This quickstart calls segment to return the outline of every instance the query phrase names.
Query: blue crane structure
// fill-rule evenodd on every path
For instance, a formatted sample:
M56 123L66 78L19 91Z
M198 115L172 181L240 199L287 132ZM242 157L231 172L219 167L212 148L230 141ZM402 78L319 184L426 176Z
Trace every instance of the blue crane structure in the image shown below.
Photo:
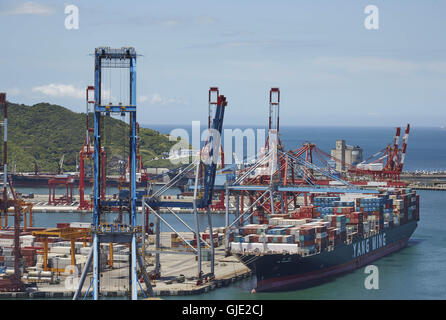
M147 216L149 210L156 216L156 248L159 249L159 235L160 230L158 222L162 221L174 232L181 237L181 235L158 214L157 210L161 208L169 208L175 207L184 208L193 208L195 221L195 230L189 226L171 210L169 210L182 224L195 233L197 241L197 248L191 247L198 260L198 283L201 283L203 276L201 268L202 253L201 246L201 241L207 246L206 242L201 239L198 221L197 209L205 209L207 213L209 231L211 236L213 234L210 207L212 203L214 193L217 168L219 160L219 152L221 145L221 136L225 111L227 104L226 96L218 95L214 114L209 117L209 136L207 141L200 154L200 158L195 160L191 163L183 168L171 181L160 189L149 196L144 196L142 199L143 212ZM195 170L195 180L194 197L193 202L187 201L177 201L167 200L160 197L165 191L175 184L178 179L192 171ZM214 242L210 241L211 264L210 279L214 278ZM159 250L155 251L155 275L158 276L160 267L159 260ZM202 183L198 189L198 180L202 180ZM149 221L145 216L144 221ZM216 88L212 87L210 92ZM201 172L202 179L199 178Z
M94 204L92 233L93 237L93 296L95 300L98 300L100 275L99 257L101 237L121 238L125 235L131 242L131 256L129 277L131 286L131 293L132 299L137 299L137 294L136 257L137 246L136 241L136 52L134 48L127 48L115 49L100 47L95 50L95 93L94 116ZM103 186L101 184L100 154L101 146L101 137L100 126L101 117L104 112L129 113L130 117L130 139L129 158L130 196L129 200L130 216L130 232L126 232L120 235L120 230L116 232L112 230L101 233L99 222L101 213L101 206L100 191ZM110 68L123 67L127 67L129 71L130 92L128 105L109 105L103 104L101 98L102 82L102 68Z
M209 154L209 163L205 166L204 179L204 195L201 201L200 207L208 207L212 202L212 198L214 190L215 180L218 161L218 154L221 146L221 142L220 138L222 130L225 107L227 104L225 96L220 95L217 100L217 104L215 116L212 122L210 139L209 140L209 145L211 146Z
M137 234L142 231L136 224L136 202L137 198L136 187L136 151L137 147L136 122L136 59L137 55L135 49L131 47L124 47L117 49L106 47L97 47L94 54L95 64L94 81L95 85L94 100L94 185L93 200L94 208L92 216L92 249L82 274L78 288L73 299L78 298L91 263L93 263L93 275L91 284L94 301L99 299L101 270L100 257L100 243L130 243L129 284L132 299L136 300L138 295L137 265L139 265L147 286L147 290L151 293L151 287L139 256L137 250ZM101 191L104 187L102 176L104 172L101 167L101 151L103 139L102 124L104 114L129 114L130 123L129 166L129 187L128 206L130 215L128 225L114 225L101 224L102 214L114 203L107 203L107 200L101 200ZM102 89L103 85L102 73L104 68L123 68L129 70L129 101L115 105L103 103Z

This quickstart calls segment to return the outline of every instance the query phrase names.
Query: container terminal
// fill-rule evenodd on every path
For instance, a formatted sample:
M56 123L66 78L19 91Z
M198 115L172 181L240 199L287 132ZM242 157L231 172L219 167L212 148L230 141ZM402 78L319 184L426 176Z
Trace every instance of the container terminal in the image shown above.
M4 133L0 236L0 297L65 297L75 299L98 299L109 296L123 296L131 298L203 293L255 274L259 291L282 290L352 270L405 246L420 219L419 198L414 189L423 187L416 178L419 173L407 174L403 170L410 126L406 126L402 147L399 146L401 129L397 128L393 143L364 161L359 146L350 147L342 140L336 141L336 147L329 155L311 143L304 143L300 149L285 151L280 139L279 120L280 88L271 88L269 95L268 139L257 158L245 161L240 165L225 165L223 150L217 133L221 134L228 101L217 87L210 87L208 94L208 127L210 134L198 157L194 157L191 163L161 172L150 173L142 164L139 148L136 97L136 50L130 47L117 48L97 47L94 54L94 84L86 89L86 117L93 113L93 129L87 124L84 144L79 154L80 166L79 174L63 174L63 156L57 174L25 174L9 174L7 163L7 102L5 93L0 94L0 103L4 117ZM119 177L106 176L105 149L101 134L104 129L103 118L111 115L129 115L128 158L125 169ZM105 102L102 79L104 70L119 68L128 72L128 100L117 103ZM42 212L92 212L92 223L58 223L56 228L45 228L33 225L33 215ZM19 185L48 186L48 195L17 193L14 188L15 181ZM164 212L173 215L188 231L179 231L163 217ZM225 214L225 226L214 228L211 218L214 213ZM177 212L189 212L195 217L191 226L179 217ZM84 164L89 161L93 163L93 177L87 177ZM198 215L208 218L207 228L200 230ZM87 181L92 179L93 193L89 198L85 192ZM112 196L106 195L106 187L117 186L119 191ZM179 188L182 192L174 196L165 193L172 188ZM444 189L440 175L432 188ZM56 195L56 186L66 189L65 195ZM142 225L136 223L136 214L142 214ZM79 198L73 197L73 188L78 188ZM112 219L108 213L118 213L118 218ZM161 224L171 231L161 233ZM229 215L236 218L230 223Z

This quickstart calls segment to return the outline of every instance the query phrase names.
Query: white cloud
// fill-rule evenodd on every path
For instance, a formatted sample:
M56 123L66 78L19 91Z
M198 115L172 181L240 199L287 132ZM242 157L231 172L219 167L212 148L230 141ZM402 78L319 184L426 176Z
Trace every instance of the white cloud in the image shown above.
M72 85L58 84L50 84L41 86L33 87L31 91L41 93L48 96L57 97L68 97L80 99L85 99L85 89L76 88Z
M163 100L159 94L154 94L152 97L151 103L154 104L162 104L163 102Z
M158 105L178 104L188 104L183 99L179 98L165 98L161 96L162 95L156 93L152 95L151 104Z
M143 103L149 100L149 97L145 95L140 95L142 96L138 96L138 102Z
M209 16L199 16L193 19L196 24L203 25L208 25L216 23L218 21L214 18Z
M13 15L49 15L54 13L54 8L40 4L35 3L35 2L30 1L21 4L8 10L2 11L0 11L0 14Z
M182 22L180 20L172 19L168 19L170 20L165 20L161 22L162 25L166 27L175 27L181 24Z

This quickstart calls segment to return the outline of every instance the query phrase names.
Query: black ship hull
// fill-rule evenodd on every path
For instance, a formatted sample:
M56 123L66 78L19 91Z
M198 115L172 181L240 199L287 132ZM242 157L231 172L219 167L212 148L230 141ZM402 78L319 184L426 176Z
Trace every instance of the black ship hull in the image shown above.
M310 286L314 284L322 282L339 274L351 271L368 264L382 257L399 250L407 245L409 239L417 227L417 221L411 221L403 225L383 230L377 234L366 238L362 238L349 244L343 244L336 246L334 250L306 256L301 256L297 254L266 254L262 255L248 254L236 254L239 260L252 270L257 279L257 291L276 291L296 289Z
M33 175L11 174L13 185L16 187L48 187L48 181L56 177L56 175ZM118 178L111 178L107 177L106 183L108 187L118 187L120 183ZM73 183L74 187L79 187L79 176L73 176ZM85 178L85 187L92 187L93 185L91 178ZM145 187L146 182L137 182L137 187Z

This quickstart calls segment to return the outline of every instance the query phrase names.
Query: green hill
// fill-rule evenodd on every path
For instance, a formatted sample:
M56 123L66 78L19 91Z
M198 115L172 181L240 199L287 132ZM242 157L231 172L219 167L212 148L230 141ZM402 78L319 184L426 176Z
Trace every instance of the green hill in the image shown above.
M77 113L61 106L42 103L30 106L8 103L8 163L11 171L15 165L17 172L34 172L34 161L38 164L39 172L56 172L60 158L64 155L63 171L75 171L80 151L85 138L85 113ZM110 117L104 117L104 132L103 143L107 156L107 174L118 174L117 160L127 159L129 141L128 136L130 127L124 121ZM161 158L163 152L168 152L175 142L169 141L168 137L150 129L140 128L140 152L145 167L172 167L171 163L167 160L150 161L156 157ZM93 127L93 114L89 118L91 127Z

